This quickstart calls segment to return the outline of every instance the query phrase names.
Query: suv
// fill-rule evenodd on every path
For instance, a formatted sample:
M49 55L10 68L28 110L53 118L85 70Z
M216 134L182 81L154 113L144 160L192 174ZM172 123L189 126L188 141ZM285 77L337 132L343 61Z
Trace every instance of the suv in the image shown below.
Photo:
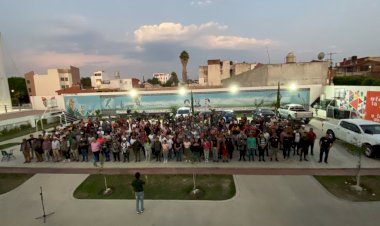
M275 117L275 112L273 110L264 108L259 108L254 110L253 110L252 114L253 118L262 118L265 120L263 121L269 122L274 115Z

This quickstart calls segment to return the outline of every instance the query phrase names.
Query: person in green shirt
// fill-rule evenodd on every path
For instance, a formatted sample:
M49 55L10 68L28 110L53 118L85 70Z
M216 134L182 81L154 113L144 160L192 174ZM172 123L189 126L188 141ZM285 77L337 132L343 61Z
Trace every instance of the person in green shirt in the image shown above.
M137 172L135 174L135 179L131 184L135 193L136 201L136 208L137 214L140 214L144 212L144 207L143 203L144 199L144 190L143 186L145 183L144 181L140 179L140 174L141 173Z
M249 161L254 161L254 153L256 152L257 146L257 142L256 137L252 136L254 135L252 134L251 133L247 139L247 143L248 157Z

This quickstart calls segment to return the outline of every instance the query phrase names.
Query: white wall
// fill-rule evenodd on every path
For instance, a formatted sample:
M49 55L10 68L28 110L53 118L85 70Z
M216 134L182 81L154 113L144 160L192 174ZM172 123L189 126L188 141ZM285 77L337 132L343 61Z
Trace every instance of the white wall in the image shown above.
M34 75L34 79L36 91L36 96L51 96L56 94L56 91L61 89L60 82L59 78L58 73L51 73L53 74L43 75Z
M52 106L56 105L57 107L53 109L61 110L64 109L64 100L62 95L57 95L55 96L31 96L30 98L32 106L34 110L46 110L49 105L49 102ZM43 98L46 98L46 107L44 104Z

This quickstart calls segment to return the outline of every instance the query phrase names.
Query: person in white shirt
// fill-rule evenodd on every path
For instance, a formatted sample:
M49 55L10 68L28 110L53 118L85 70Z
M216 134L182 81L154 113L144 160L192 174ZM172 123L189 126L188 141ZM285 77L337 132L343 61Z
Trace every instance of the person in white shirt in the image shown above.
M52 143L53 159L54 162L59 162L60 160L60 151L59 153L60 147L60 143L59 139L55 136L54 135Z

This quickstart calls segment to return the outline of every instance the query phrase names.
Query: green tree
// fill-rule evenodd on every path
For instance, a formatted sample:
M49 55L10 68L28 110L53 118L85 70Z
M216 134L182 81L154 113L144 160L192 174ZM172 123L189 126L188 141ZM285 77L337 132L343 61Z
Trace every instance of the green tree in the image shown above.
M153 79L148 79L147 82L153 85L158 85L156 84L161 85L161 82L157 79L159 78L151 78Z
M182 65L182 81L183 83L187 83L187 66L189 58L189 54L184 50L185 51L182 51L179 57Z
M24 78L20 77L9 77L8 80L9 87L12 103L14 105L16 105L24 103L29 103L29 97L28 95L26 83Z
M179 81L176 73L174 71L173 73L172 71L171 76L168 81L164 84L162 85L166 87L178 86Z
M82 79L81 77L80 83L82 88L85 89L92 88L91 82L91 78L89 77L83 77Z

